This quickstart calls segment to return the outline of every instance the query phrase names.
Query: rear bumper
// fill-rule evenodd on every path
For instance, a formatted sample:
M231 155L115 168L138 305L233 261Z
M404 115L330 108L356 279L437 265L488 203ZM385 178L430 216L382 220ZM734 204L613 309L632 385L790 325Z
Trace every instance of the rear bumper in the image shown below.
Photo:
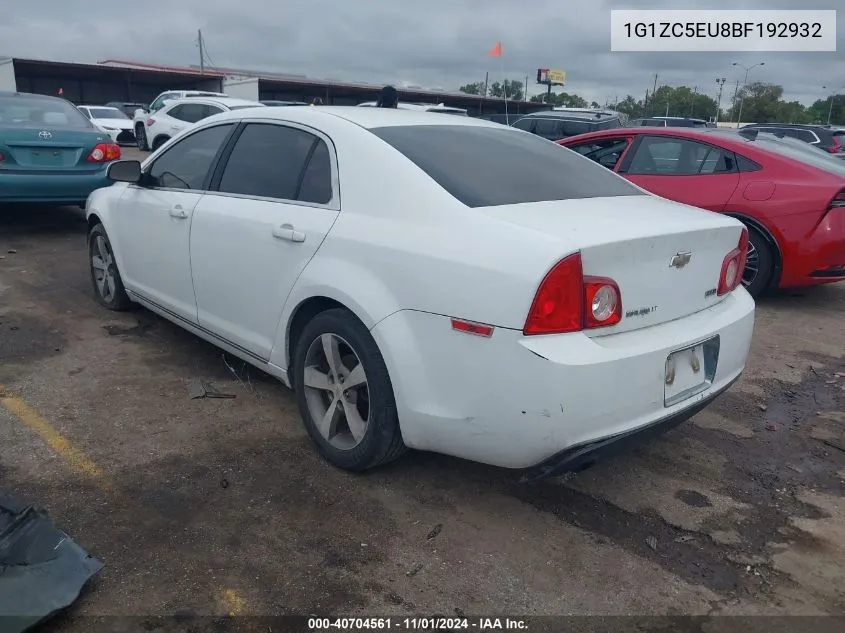
M564 453L627 435L667 420L680 422L695 413L736 380L745 367L753 331L755 303L742 288L709 309L666 323L619 334L589 337L581 333L526 337L519 331L497 328L489 339L451 331L448 317L413 311L398 311L375 326L372 332L386 362L392 381L403 438L409 447L443 453L501 467L525 469L553 460L566 461ZM667 401L665 378L667 358L671 353L718 336L718 356L708 385L680 401Z
M781 281L781 287L797 287L845 280L845 208L834 208L827 212L819 223L801 243L801 254L796 259L796 263L790 266L785 266L784 276Z
M731 386L739 378L739 374L735 379L692 406L641 427L597 441L569 448L556 454L540 464L526 470L521 478L521 482L530 482L570 472L579 472L591 466L598 461L623 452L632 446L649 440L665 433L691 418L708 406Z
M97 189L112 185L111 181L107 179L105 167L97 171L80 173L66 172L53 173L45 172L35 173L31 172L15 173L0 171L0 203L23 202L80 204L85 202L90 193Z

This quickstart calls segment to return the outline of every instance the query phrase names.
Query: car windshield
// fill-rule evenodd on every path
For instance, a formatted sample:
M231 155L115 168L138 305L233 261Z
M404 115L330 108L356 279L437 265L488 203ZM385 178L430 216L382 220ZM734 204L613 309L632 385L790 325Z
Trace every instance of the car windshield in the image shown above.
M0 124L24 127L47 127L52 126L78 128L91 128L92 124L78 109L69 103L59 99L20 95L0 96Z
M92 118L97 119L127 119L130 118L121 111L115 108L107 107L100 108L88 108Z
M818 168L838 176L845 177L845 161L825 152L805 148L789 142L783 142L775 137L769 138L759 138L752 143L761 148L796 160L810 166Z
M594 162L538 136L509 128L468 125L428 125L424 126L396 126L376 128L369 130L404 155L459 201L470 207L480 207L583 198L647 195L617 175Z

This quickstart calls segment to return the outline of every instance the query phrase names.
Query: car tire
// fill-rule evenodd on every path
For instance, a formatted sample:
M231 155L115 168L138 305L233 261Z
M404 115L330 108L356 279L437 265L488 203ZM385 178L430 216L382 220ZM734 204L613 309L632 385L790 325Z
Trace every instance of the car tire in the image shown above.
M322 456L333 465L351 471L364 471L395 460L407 450L402 439L393 389L386 365L375 341L365 326L349 310L337 308L319 313L306 325L295 343L293 358L293 382L299 408L306 430ZM348 389L351 380L359 381L363 377L364 383ZM334 360L330 364L327 349L331 350ZM346 387L341 386L346 379Z
M89 266L91 279L95 297L102 306L113 311L124 311L129 309L132 303L126 292L114 258L111 244L107 234L102 224L97 224L90 230L88 240Z
M147 144L146 131L144 125L138 125L136 129L136 140L137 148L141 151L146 151L149 149Z
M748 254L742 282L747 291L756 299L768 290L775 273L776 258L771 245L764 235L756 228L748 226L749 239Z
M155 151L159 149L165 143L171 139L167 136L157 136L153 142L151 149L151 151Z

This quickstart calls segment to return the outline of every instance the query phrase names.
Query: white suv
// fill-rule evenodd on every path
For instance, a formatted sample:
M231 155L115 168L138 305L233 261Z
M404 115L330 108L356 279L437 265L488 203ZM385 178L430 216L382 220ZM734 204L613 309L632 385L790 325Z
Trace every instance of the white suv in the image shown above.
M139 149L146 149L149 142L149 149L155 151L171 138L183 130L208 117L227 111L266 106L260 102L226 97L190 97L167 102L165 106L147 117L143 122L141 136L137 136Z
M229 97L224 93L207 91L189 90L173 90L160 93L146 108L140 108L135 110L133 118L133 127L138 145L139 149L148 149L146 142L148 137L144 124L149 115L155 113L171 101L188 97Z

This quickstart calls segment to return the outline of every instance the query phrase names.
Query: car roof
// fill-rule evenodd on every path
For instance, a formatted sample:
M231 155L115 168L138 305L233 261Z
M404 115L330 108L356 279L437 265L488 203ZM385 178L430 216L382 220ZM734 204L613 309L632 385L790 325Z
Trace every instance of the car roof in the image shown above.
M265 106L254 110L236 110L212 116L215 121L234 120L245 118L256 118L294 122L317 125L321 120L326 121L329 117L343 119L362 128L369 129L382 127L452 125L484 127L501 130L502 126L496 123L470 117L446 117L436 112L351 106L318 106L299 108Z
M5 91L0 91L0 97L18 97L35 98L43 100L48 100L66 102L68 101L61 97L32 93L21 92Z
M565 119L582 121L587 120L592 120L597 121L618 118L618 113L611 114L603 111L597 111L594 113L588 110L579 111L575 110L564 111L560 110L546 110L542 111L529 113L520 116L520 118L546 118Z
M596 139L605 137L638 135L643 134L687 137L704 141L714 141L718 139L726 142L741 143L747 141L735 129L715 128L665 127L629 127L627 128L616 128L586 133L562 139L561 143L568 144L573 141Z
M224 106L228 107L246 105L254 105L258 107L267 107L257 101L248 100L229 97L201 96L190 96L183 99L168 100L168 107L179 104L205 102Z
M816 130L827 131L832 131L832 129L821 125L805 124L781 123L751 123L743 126L741 129L757 127L774 127L787 128L804 129L816 131Z

